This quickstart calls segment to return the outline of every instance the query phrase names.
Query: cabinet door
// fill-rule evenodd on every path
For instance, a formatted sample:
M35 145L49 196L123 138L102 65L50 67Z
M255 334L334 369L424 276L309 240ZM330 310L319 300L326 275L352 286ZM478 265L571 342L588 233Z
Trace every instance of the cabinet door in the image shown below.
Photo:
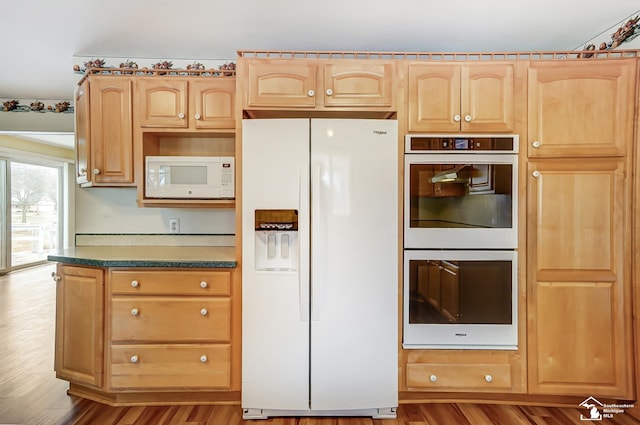
M628 189L625 185L625 171L623 161L564 159L532 162L529 166L528 197L528 272L529 392L537 394L558 394L608 396L629 399L633 366L630 329L631 320L629 254L625 237L629 232Z
M188 125L187 80L183 78L173 78L141 77L136 80L136 107L138 119L138 124L142 127L153 127L186 128Z
M209 79L205 78L189 81L189 94L192 104L190 117L193 121L192 127L199 129L235 129L235 93L236 79L229 77L221 77Z
M273 60L262 60L254 62L247 62L248 72L245 106L248 108L261 107L304 108L314 108L316 104L316 78L317 68L315 64L305 63L298 63L301 61Z
M532 62L529 69L528 82L528 150L529 156L599 156L624 155L633 137L633 123L635 84L635 59L620 59L622 60Z
M88 172L89 162L90 136L90 128L89 80L87 78L78 88L75 95L75 136L76 158L76 182L79 184L85 184L89 182L89 176Z
M408 131L439 132L460 132L460 82L461 70L459 65L441 64L410 64L408 71L408 82L409 116Z
M392 63L379 63L374 60L364 61L351 61L327 64L324 65L324 105L328 107L338 106L345 107L391 107L393 103L393 96L392 92L394 68Z
M103 366L104 362L103 349L104 278L102 269L86 268L59 264L57 268L56 313L56 331L55 368L57 378L67 380L73 383L84 384L101 387L103 380Z
M509 132L514 130L514 64L479 63L462 66L461 79L461 131L490 132Z
M130 184L134 182L133 161L132 106L132 79L122 77L92 77L90 85L91 94L90 98L91 112L90 172L94 185L111 185Z

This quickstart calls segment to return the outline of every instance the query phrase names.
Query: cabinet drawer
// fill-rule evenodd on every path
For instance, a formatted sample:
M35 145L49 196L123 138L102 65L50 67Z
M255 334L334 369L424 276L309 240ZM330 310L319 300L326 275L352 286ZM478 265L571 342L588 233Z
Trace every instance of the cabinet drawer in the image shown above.
M111 345L110 377L111 387L115 389L160 388L228 388L230 384L230 346L226 344L218 345L206 345L187 344L183 345Z
M159 295L230 295L231 275L229 271L144 271L128 270L124 271L116 270L111 272L111 293L116 294L136 294Z
M114 297L111 301L111 341L171 341L176 342L213 341L227 342L230 338L230 298L196 297Z
M511 364L426 364L416 363L406 365L406 378L408 388L424 390L431 389L441 391L466 391L470 390L487 391L502 391L511 389Z

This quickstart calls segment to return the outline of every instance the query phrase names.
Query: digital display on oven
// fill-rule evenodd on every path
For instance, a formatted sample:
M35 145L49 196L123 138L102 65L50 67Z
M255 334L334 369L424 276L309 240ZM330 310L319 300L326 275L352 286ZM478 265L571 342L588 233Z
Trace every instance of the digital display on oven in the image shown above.
M454 145L454 149L459 150L465 150L469 149L469 139L455 139Z

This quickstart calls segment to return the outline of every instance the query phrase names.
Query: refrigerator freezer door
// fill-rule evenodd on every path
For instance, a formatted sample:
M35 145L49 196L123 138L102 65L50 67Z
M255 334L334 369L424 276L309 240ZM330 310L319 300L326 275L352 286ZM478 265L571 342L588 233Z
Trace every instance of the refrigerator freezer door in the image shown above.
M246 409L270 409L307 410L309 397L309 184L309 119L287 120L243 120L242 163L242 272L243 295L242 318L243 322L242 353L242 406ZM298 209L298 245L288 245L288 251L299 249L299 263L294 271L270 270L256 270L255 209Z
M311 267L312 275L311 334L311 409L315 411L361 409L397 406L398 280L398 149L397 122L390 120L320 120L311 120L311 188L312 228Z

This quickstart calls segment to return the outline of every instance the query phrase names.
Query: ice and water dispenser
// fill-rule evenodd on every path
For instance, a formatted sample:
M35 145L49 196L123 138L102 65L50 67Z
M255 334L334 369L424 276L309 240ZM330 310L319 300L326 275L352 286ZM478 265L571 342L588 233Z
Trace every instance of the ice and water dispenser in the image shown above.
M299 246L298 239L298 210L255 210L255 266L257 271L296 271L298 267Z

